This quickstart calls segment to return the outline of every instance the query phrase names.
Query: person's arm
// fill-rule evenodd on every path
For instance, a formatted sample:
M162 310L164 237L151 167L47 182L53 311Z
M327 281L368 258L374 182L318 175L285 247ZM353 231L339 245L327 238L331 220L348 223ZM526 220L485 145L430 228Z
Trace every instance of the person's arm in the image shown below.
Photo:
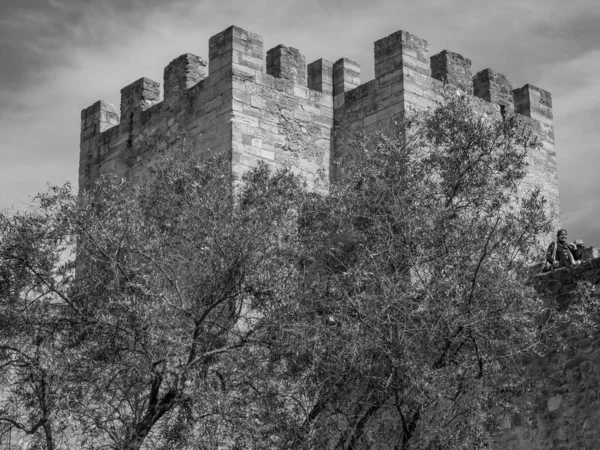
M554 258L555 254L555 247L556 243L555 242L551 242L546 252L546 260L555 267L559 266L559 262Z

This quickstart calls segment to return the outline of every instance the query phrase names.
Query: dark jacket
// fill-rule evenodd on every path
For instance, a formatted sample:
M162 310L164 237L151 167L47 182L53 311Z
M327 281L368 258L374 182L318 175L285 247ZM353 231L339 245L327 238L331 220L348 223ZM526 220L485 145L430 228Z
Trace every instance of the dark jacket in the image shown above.
M565 243L551 242L547 250L546 255L546 260L552 265L554 261L559 261L559 267L567 267L572 265L577 260L575 256L575 252L569 244ZM559 245L556 249L555 253L555 246Z

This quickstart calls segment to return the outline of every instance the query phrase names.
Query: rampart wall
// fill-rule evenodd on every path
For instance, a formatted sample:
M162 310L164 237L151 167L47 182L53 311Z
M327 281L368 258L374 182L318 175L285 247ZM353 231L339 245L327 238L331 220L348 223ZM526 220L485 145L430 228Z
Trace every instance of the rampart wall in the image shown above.
M307 65L304 57L297 49L279 45L267 51L265 61L261 36L233 26L210 38L208 70L206 60L191 54L185 54L174 60L165 68L162 95L160 84L144 77L122 89L120 110L108 103L100 101L82 111L79 187L86 188L102 173L113 173L132 181L145 175L159 153L166 150L182 132L196 151L206 154L225 154L231 159L232 171L239 174L263 160L273 168L288 167L304 175L310 184L326 192L329 183L335 176L335 162L343 156L350 130L391 131L393 122L411 108L425 108L440 100L444 83L457 87L474 96L482 111L497 117L514 110L541 141L543 146L529 154L529 172L522 185L524 191L540 185L548 201L549 212L558 224L559 202L552 115L551 93L528 84L515 90L505 76L487 68L472 76L470 60L447 49L429 58L427 41L401 30L374 43L375 79L360 84L360 66L345 57L333 62L321 58Z
M566 351L533 356L523 363L523 374L529 386L521 399L532 404L531 414L525 417L516 414L504 417L503 430L498 434L495 449L533 450L596 450L600 448L598 433L600 426L600 331L582 332L569 327L560 330L567 342ZM556 270L533 277L533 283L544 297L548 307L566 308L570 306L571 297L579 282L588 282L595 287L595 295L600 295L600 251L590 248L586 257L591 259L578 266ZM593 317L597 326L599 317Z
M274 167L292 167L313 182L321 169L326 170L323 178L327 181L333 121L332 96L307 88L305 59L297 50L279 46L268 51L266 73L263 57L262 37L236 27L231 27L209 39L209 69L204 59L187 53L172 61L164 70L164 98L161 102L160 84L147 78L141 78L121 90L120 112L111 104L101 101L82 111L81 144L79 182L81 188L87 188L101 173L112 173L133 181L145 175L160 152L166 150L183 132L195 151L209 154L226 154L231 158L232 170L240 174L261 160Z

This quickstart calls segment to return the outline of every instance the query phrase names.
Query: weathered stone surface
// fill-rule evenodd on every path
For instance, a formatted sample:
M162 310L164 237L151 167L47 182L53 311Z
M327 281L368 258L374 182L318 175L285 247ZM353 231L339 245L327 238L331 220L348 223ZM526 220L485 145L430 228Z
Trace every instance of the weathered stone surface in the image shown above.
M122 90L120 121L112 105L100 101L82 112L80 167L80 186L85 188L102 173L111 172L129 179L143 178L158 154L171 146L177 136L185 133L197 152L231 154L232 170L239 174L260 160L267 160L276 167L288 165L314 181L318 172L324 173L323 186L336 176L333 166L336 158L342 158L352 130L398 132L396 122L410 108L428 108L440 100L444 82L469 87L471 61L456 53L444 51L428 59L428 42L405 31L398 31L375 42L375 79L361 85L359 64L343 57L334 63L320 59L306 67L304 58L297 49L280 45L268 51L265 71L262 36L233 26L209 39L209 75L203 58L190 54L181 55L166 66L164 81L164 101L160 102L160 85L144 77ZM487 69L473 76L474 94L482 99L478 105L490 115L498 117L515 106L521 120L541 142L541 147L528 154L529 170L521 185L523 194L540 186L548 201L548 211L558 228L559 216L558 185L550 93L529 84L514 90L505 76Z
M333 64L333 93L334 97L340 94L342 94L357 87L360 83L360 66L355 62L346 58L341 58Z
M333 95L333 62L323 59L319 59L308 65L307 69L308 73L308 88L323 93Z
M206 61L200 57L189 53L180 56L172 61L164 70L164 107L178 107L177 103L179 102L186 91L197 84L206 77Z
M481 98L511 110L514 109L513 90L512 85L506 76L489 69L484 69L476 74L473 78L474 95Z
M375 77L378 78L396 70L403 70L407 72L415 71L430 77L430 65L427 57L428 49L428 42L424 39L418 37L406 31L400 30L390 35L375 42Z
M134 123L138 123L141 119L141 112L158 103L160 99L160 84L147 78L141 78L125 87L121 90L120 123L122 132L129 132L133 128Z
M271 75L275 77L285 79L302 86L306 86L307 82L306 78L307 74L305 57L296 49L292 47L287 47L283 45L279 45L267 51L267 74Z
M473 86L471 70L471 61L459 54L444 49L443 51L435 55L430 58L431 66L431 76L435 79L442 81L461 88L464 91L471 94L473 93Z
M410 108L427 108L441 99L442 81L468 87L471 61L453 52L444 51L428 59L428 42L405 31L398 31L375 42L375 79L361 85L359 64L343 57L334 63L321 59L306 67L304 58L297 49L280 45L267 52L266 71L263 56L263 41L260 35L232 26L209 39L209 75L203 58L186 53L166 66L164 80L164 101L160 102L160 85L144 77L123 89L120 120L111 104L100 102L82 112L80 168L80 186L85 189L102 173L109 172L133 180L143 178L159 153L165 150L184 132L195 151L207 153L230 153L234 172L241 173L260 160L267 160L275 167L290 166L315 182L318 172L323 172L323 189L336 174L331 168L336 158L341 158L352 130L397 132L396 121ZM505 107L515 103L524 123L542 141L542 146L528 156L530 167L522 186L523 193L539 185L547 196L549 212L558 226L558 187L550 93L529 84L513 91L506 77L487 69L474 76L475 94L484 100L480 106L490 114L500 117L502 110L494 108L493 103Z
M554 449L573 450L598 448L598 428L600 422L600 332L597 328L586 334L568 327L558 331L567 339L568 349L560 354L552 351L548 354L532 357L523 364L523 373L531 389L522 398L532 403L531 413L527 420L510 423L495 436L495 449L538 450ZM545 298L548 307L567 308L571 299L569 293L573 291L578 281L587 281L595 285L600 283L600 257L569 268L564 268L535 276L532 281L536 288ZM600 318L596 316L592 319L600 323Z
M183 132L196 153L230 155L233 172L239 175L262 160L273 168L288 167L305 176L314 188L326 193L330 180L336 177L335 161L343 157L354 130L397 132L396 121L410 108L428 108L440 100L444 82L469 86L471 61L455 53L445 51L429 59L427 41L402 30L375 42L375 79L360 85L360 67L354 62L343 57L334 63L320 58L306 68L304 58L296 49L278 46L268 52L265 72L262 37L233 25L209 40L209 70L206 76L206 63L198 56L186 54L172 61L165 70L164 101L160 102L160 85L144 77L122 90L121 113L107 102L97 102L82 111L79 177L80 188L85 189L103 173L113 173L134 182L144 179L160 153L167 150ZM528 428L520 417L508 418L504 435L498 437L498 449L597 448L595 430L600 424L600 344L597 336L592 339L575 338L572 357L567 361L533 361L527 367L537 388L532 394L536 403L535 428ZM542 146L528 154L529 168L520 190L525 193L537 186L541 187L548 201L548 212L558 228L559 206L551 95L547 92L530 84L514 90L505 76L487 69L473 77L474 103L481 112L499 118L514 106L522 123L540 140ZM570 270L558 270L533 279L550 301L567 303L578 279L600 284L600 257ZM584 260L600 256L599 249L587 249Z

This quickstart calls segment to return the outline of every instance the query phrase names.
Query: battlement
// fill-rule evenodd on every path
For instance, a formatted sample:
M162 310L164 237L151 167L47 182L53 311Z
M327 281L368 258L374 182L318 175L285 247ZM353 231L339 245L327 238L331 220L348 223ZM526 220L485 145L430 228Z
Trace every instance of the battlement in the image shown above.
M430 57L426 40L405 31L398 31L374 42L375 79L360 84L360 65L344 56L334 61L319 59L307 65L305 58L298 49L280 44L264 53L262 36L232 25L209 39L208 63L197 55L186 53L170 62L165 68L162 95L160 83L142 77L121 90L120 113L113 105L100 101L82 111L80 168L80 186L85 189L102 173L111 172L131 180L143 177L158 155L170 147L178 135L184 132L196 152L207 154L222 153L230 156L233 171L240 174L261 160L274 167L289 167L305 175L310 184L326 191L329 181L335 178L334 161L343 156L346 142L335 129L390 130L395 120L410 108L425 108L440 100L444 85L454 86L478 98L482 108L499 117L511 110L529 118L524 120L543 143L542 149L529 155L530 169L525 186L539 185L546 192L552 213L558 219L558 197L552 116L552 102L550 93L529 84L515 90L506 76L490 69L471 74L471 60L447 49Z
M471 71L471 60L455 52L444 50L428 58L428 41L406 31L400 30L374 43L374 56L375 80L356 87L361 89L351 93L352 88L343 90L349 94L337 102L338 106L360 99L371 94L379 88L402 83L405 91L408 83L422 88L414 93L422 96L421 102L431 100L427 94L422 92L424 87L437 92L443 84L454 86L466 92L504 109L514 110L518 102L517 113L540 120L540 102L546 106L544 120L552 119L551 108L552 102L550 93L529 84L515 90L506 76L491 69L484 69L473 75ZM532 97L529 93L540 92Z

